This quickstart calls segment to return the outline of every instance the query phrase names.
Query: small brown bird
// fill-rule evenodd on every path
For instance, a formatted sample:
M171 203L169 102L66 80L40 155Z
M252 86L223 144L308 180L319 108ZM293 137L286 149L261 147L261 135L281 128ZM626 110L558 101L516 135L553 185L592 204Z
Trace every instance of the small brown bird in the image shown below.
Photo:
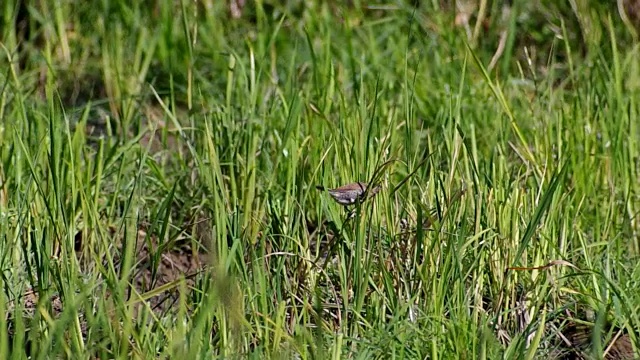
M355 204L357 202L364 200L363 197L367 191L368 184L361 182L355 182L337 188L331 189L326 189L322 186L316 186L317 189L322 191L326 190L333 198L337 202L342 205L347 206ZM368 197L372 197L380 191L380 186L376 186L367 193Z

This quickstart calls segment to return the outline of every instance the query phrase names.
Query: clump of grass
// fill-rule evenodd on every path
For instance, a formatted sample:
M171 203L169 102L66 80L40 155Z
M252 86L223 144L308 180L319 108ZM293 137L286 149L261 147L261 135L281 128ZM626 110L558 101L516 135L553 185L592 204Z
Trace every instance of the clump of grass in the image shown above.
M638 83L637 48L628 23L617 22L617 9L599 3L584 7L484 4L474 10L448 4L340 5L335 3L235 4L233 14L223 2L168 2L152 6L122 2L30 6L10 1L2 9L0 100L0 263L2 271L0 357L201 358L221 357L298 358L560 358L565 355L622 358L638 350L638 195ZM383 189L374 197L356 205L350 215L315 187L373 181Z

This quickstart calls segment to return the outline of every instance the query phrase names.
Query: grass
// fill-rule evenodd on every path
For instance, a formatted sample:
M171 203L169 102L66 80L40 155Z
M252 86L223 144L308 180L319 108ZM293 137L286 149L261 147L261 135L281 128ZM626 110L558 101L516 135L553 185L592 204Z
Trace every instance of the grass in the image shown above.
M43 3L9 1L1 7L0 112L0 247L1 285L0 358L380 358L511 359L560 358L565 354L615 358L619 347L639 348L640 273L638 236L640 201L638 126L640 83L636 35L613 6L596 2L579 6L517 2L511 7L495 2L467 10L443 1L415 6L399 1L380 6L334 2L257 2L245 5L239 18L230 15L228 3L175 1L132 5L124 1ZM352 218L317 187L373 180L384 187L375 197L356 206Z

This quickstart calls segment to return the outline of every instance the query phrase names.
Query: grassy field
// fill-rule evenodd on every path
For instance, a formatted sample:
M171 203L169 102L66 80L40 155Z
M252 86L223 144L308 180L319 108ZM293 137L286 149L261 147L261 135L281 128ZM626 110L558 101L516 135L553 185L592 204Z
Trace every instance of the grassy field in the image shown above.
M4 1L0 6L0 248L1 281L0 358L147 359L273 358L278 359L540 359L585 358L632 359L640 346L640 91L639 4L590 1L426 2L302 1L120 1ZM379 184L381 191L346 210L317 185L331 188L357 181Z

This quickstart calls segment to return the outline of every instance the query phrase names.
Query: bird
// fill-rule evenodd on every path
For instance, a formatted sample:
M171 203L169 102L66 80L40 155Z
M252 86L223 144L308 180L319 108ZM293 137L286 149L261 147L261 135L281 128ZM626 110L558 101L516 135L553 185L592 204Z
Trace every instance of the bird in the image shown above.
M364 200L365 193L368 197L372 197L380 191L380 186L376 186L367 192L368 184L363 182L355 182L346 185L331 189L327 189L323 186L319 185L315 187L322 191L326 190L332 197L335 201L344 206L352 205Z

